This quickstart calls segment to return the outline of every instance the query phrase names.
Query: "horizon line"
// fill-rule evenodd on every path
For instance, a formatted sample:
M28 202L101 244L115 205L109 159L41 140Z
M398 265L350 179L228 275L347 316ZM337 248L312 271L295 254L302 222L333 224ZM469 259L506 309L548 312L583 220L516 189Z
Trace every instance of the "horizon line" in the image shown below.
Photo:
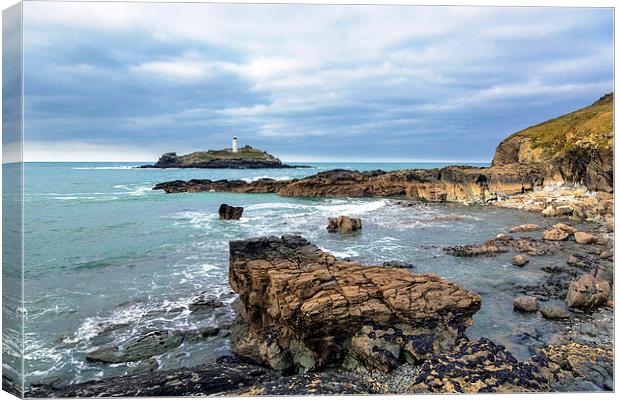
M360 164L365 163L439 163L443 164L448 163L491 163L493 160L410 160L404 160L341 160L337 161L327 160L281 160L283 164L292 163L298 164L301 163L356 163ZM12 163L17 163L21 162L26 163L140 163L153 164L154 161L137 160L133 161L123 160L45 160L24 160L22 161L9 162Z

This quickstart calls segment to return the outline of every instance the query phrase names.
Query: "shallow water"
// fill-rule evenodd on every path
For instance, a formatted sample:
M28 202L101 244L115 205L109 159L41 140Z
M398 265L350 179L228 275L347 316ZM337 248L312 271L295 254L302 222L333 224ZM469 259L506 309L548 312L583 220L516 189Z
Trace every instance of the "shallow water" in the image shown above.
M186 310L190 299L201 292L222 295L226 302L233 301L227 281L229 240L297 232L333 255L374 263L395 260L415 264L414 272L432 272L482 294L482 306L467 334L471 337L487 336L504 344L520 358L529 356L527 345L520 336L524 332L543 331L550 335L561 327L538 317L512 312L511 283L535 283L546 275L539 269L543 265L566 260L566 254L533 258L523 269L510 265L511 253L493 257L457 258L443 254L442 246L483 242L515 225L526 223L552 224L536 214L494 208L423 204L407 207L396 206L390 199L326 199L288 198L270 194L200 193L167 194L150 189L155 183L176 179L206 178L251 180L266 177L281 179L299 177L334 168L350 168L363 170L432 167L436 165L402 164L316 164L310 169L255 170L163 170L130 168L133 164L28 163L25 168L26 233L26 383L53 379L76 382L131 372L141 366L136 364L103 365L86 361L84 355L101 343L122 343L154 329L172 329L186 331L229 322L233 315L195 315ZM166 368L195 365L229 352L227 338L215 337L203 340L186 342L177 349L156 358L159 367ZM362 233L347 235L330 234L324 228L328 217L343 214L361 216L364 227ZM221 202L246 207L241 221L220 221L216 212Z

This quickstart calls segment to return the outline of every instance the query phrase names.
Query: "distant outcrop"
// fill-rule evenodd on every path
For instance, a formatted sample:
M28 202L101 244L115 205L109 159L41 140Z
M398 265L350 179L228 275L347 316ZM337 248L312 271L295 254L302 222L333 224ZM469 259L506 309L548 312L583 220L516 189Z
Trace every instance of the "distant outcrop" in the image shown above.
M227 149L221 150L216 150L200 151L180 156L173 152L163 154L155 164L151 165L144 165L139 168L219 168L242 169L277 168L299 168L304 166L295 166L283 164L278 158L263 151L249 146L241 147L237 153Z
M435 202L449 202L482 203L495 199L499 196L506 196L525 192L543 184L543 172L540 168L525 166L518 166L512 167L483 168L464 166L452 166L439 169L364 172L344 170L334 170L322 172L302 179L281 180L263 179L251 182L236 180L226 180L212 181L207 179L184 181L180 180L161 183L155 186L153 190L163 190L168 193L191 192L207 192L274 193L285 196L298 197L405 197L416 200Z
M559 182L583 184L591 190L613 192L613 140L614 135L613 118L613 93L608 93L591 105L573 112L525 129L508 137L498 145L492 163L492 167L515 165L537 165L544 168L546 176Z

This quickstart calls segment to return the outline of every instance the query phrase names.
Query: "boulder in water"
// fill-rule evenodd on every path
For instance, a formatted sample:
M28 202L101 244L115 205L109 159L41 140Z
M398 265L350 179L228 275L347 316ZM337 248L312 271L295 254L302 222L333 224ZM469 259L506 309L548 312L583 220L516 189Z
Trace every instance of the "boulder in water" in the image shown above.
M532 312L537 311L539 306L537 297L531 296L520 296L513 299L513 304L514 310L522 312Z
M106 363L121 363L145 360L155 355L162 354L181 345L184 339L182 332L176 331L152 331L136 339L131 340L121 346L113 345L104 346L97 349L86 354L87 361Z
M244 208L242 207L238 207L230 206L226 204L221 204L219 208L219 216L220 220L239 220L242 215Z
M534 224L522 224L524 225L515 226L510 228L509 230L511 233L522 232L529 232L539 230L540 228L538 225Z
M569 284L568 291L565 301L567 306L576 308L587 309L595 308L606 303L611 292L611 287L609 282L597 278L590 274L584 274Z
M362 223L360 218L354 217L344 216L340 216L335 218L329 218L327 229L330 232L339 232L343 233L357 231L362 229Z
M570 317L570 315L568 311L562 307L555 305L549 305L541 308L540 312L544 318L549 319L566 319Z
M522 255L515 255L512 260L512 264L519 267L522 267L529 262L529 260L526 256Z
M579 244L592 244L597 242L597 238L593 235L585 232L575 232L574 237L575 235L575 241Z

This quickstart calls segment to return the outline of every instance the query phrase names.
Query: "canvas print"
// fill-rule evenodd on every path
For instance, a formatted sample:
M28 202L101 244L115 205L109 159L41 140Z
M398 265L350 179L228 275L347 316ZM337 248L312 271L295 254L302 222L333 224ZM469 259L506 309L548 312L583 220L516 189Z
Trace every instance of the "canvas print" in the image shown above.
M560 392L610 392L614 390L614 197L613 193L614 97L614 10L610 8L165 3L23 1L3 12L3 233L2 389L20 397L87 397Z

